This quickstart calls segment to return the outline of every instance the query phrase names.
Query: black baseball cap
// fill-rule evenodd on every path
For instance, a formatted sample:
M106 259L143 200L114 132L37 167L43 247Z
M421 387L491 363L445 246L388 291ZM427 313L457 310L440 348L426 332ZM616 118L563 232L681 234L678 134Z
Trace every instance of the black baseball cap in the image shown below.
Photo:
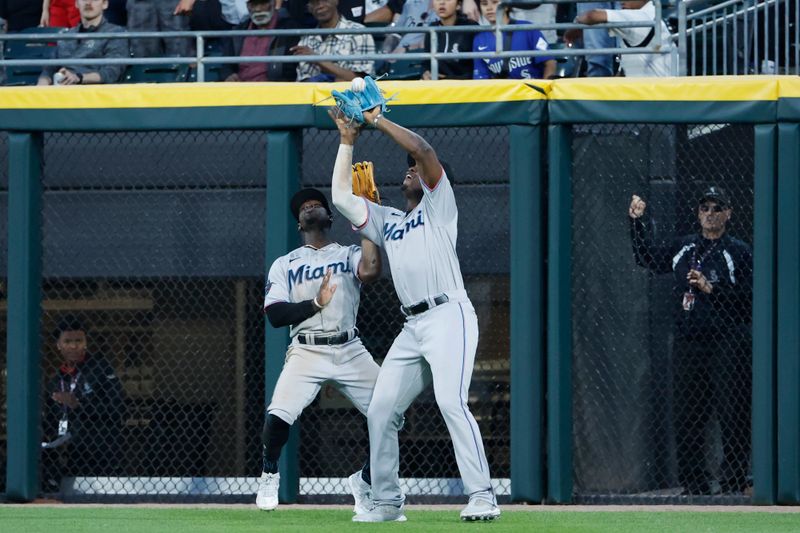
M295 219L299 221L299 215L300 207L306 202L310 200L318 200L327 211L330 216L332 214L331 210L327 199L323 193L317 189L313 188L304 188L294 194L290 202L290 209Z
M730 202L728 196L724 190L720 187L716 186L712 186L705 190L703 194L699 200L698 204L701 204L708 200L712 200L716 202L721 206L729 206Z
M455 184L455 179L454 174L451 167L445 160L439 159L439 162L447 175L449 180L451 184ZM409 154L407 154L407 160L406 160L408 167L416 166L416 160Z

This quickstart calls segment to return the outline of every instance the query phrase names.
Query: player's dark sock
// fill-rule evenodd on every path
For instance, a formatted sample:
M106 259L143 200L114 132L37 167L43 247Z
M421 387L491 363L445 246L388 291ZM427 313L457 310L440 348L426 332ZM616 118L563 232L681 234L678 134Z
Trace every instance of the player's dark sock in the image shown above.
M371 478L370 467L369 458L363 467L362 466L361 474L362 480L366 483L370 485L371 485Z
M289 437L290 425L278 417L269 413L265 422L262 433L263 449L263 472L274 474L278 472L278 461L282 449Z

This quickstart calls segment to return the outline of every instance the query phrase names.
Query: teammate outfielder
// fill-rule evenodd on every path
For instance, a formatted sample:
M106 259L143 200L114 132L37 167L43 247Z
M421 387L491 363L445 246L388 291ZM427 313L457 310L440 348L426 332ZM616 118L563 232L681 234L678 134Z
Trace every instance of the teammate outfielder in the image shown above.
M260 510L274 510L278 505L279 474L278 461L282 449L288 439L290 427L302 412L315 398L324 382L330 382L365 415L371 400L379 368L358 337L356 318L359 305L361 284L377 279L381 270L380 254L376 246L362 237L362 246L343 246L330 240L328 234L332 219L330 207L324 195L316 189L307 188L296 193L291 201L291 210L297 221L304 245L275 260L270 269L265 289L264 311L273 327L290 326L291 343L288 348L285 362L269 406L263 432L263 468L256 503ZM369 507L369 462L363 470L350 476L348 483L356 498L355 512L365 512Z
M469 503L460 515L463 520L490 520L499 516L479 428L469 409L467 401L478 338L477 316L465 290L456 251L458 213L452 187L445 170L431 146L417 134L388 120L376 109L362 113L366 122L387 135L409 153L413 161L404 176L401 188L406 199L406 211L379 205L353 194L350 173L354 143L358 135L358 125L334 112L330 113L340 131L341 139L333 174L332 197L334 205L361 233L386 250L394 283L406 320L382 364L368 413L373 506L370 512L356 514L352 520L362 522L405 521L404 498L399 485L399 455L398 432L404 412L415 398L432 382L437 403L450 433L457 462Z

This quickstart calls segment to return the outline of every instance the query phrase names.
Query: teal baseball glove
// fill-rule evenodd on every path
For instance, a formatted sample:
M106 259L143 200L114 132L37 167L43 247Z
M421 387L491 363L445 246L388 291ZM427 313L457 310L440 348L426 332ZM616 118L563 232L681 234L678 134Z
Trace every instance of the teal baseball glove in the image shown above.
M386 98L383 92L377 85L374 79L370 75L363 78L363 90L348 89L343 92L332 90L332 96L337 106L341 113L350 120L362 124L366 123L362 112L370 110L376 107L380 107L382 113L387 113L387 102L395 97ZM357 87L361 84L354 79L353 87Z

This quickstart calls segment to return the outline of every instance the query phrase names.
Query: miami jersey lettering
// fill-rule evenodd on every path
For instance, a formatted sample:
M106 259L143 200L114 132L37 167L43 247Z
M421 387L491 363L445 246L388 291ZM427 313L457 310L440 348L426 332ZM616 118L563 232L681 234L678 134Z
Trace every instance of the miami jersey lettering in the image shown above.
M423 199L417 207L408 213L389 207L368 202L368 220L361 229L364 236L385 249L388 257L395 289L402 304L409 305L446 291L462 290L464 286L456 251L458 213L452 187L444 172L435 189L429 189L423 184Z
M301 264L296 268L288 270L288 283L290 292L295 284L314 281L322 279L328 269L332 270L333 275L341 273L348 273L353 271L349 264L339 261L323 266L312 268L305 264Z
M291 336L301 333L332 333L349 330L355 327L357 311L359 306L361 281L357 278L358 266L361 256L361 248L357 246L343 246L337 243L333 243L320 249L316 249L310 246L303 246L275 260L270 269L265 287L264 309L277 302L296 303L312 299L317 295L326 271L331 268L332 273L331 284L337 285L336 293L330 303L322 310L306 320L290 329Z
M424 225L422 211L420 210L415 219L409 220L404 223L397 223L399 222L392 223L388 222L384 223L384 227L383 232L384 236L384 240L400 240L410 231L415 228L420 227Z

